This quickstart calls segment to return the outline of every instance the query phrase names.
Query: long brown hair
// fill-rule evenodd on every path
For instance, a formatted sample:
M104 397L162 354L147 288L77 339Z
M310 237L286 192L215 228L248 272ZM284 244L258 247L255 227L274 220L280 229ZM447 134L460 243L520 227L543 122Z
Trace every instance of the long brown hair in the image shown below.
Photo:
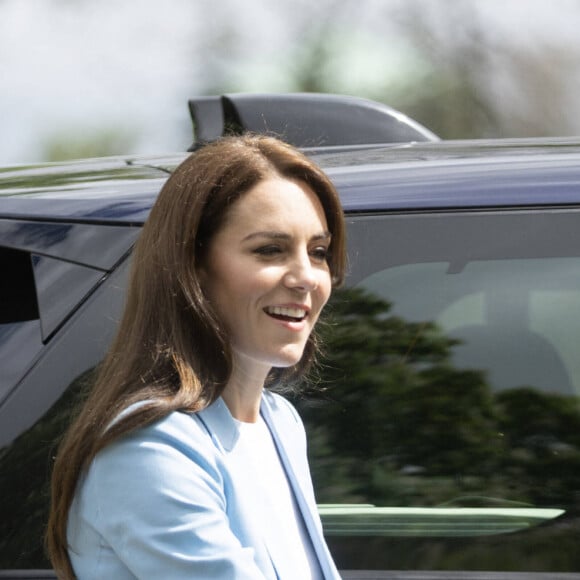
M271 137L246 135L226 138L206 146L190 156L178 167L163 187L135 246L125 309L116 337L99 370L95 384L81 411L62 441L53 469L51 509L47 534L47 547L54 568L61 578L75 578L68 555L66 534L68 514L79 479L97 453L119 437L155 421L176 410L199 411L218 398L231 375L232 359L228 338L218 318L204 298L197 275L197 266L202 263L211 238L220 227L231 204L260 181L274 175L307 183L321 200L332 237L328 266L335 286L342 282L345 268L345 239L343 214L336 191L327 177L315 164L291 146ZM302 375L312 363L316 350L315 334L309 338L301 361L293 367L277 371L278 379L289 381ZM139 401L146 401L120 420L113 422L122 410Z

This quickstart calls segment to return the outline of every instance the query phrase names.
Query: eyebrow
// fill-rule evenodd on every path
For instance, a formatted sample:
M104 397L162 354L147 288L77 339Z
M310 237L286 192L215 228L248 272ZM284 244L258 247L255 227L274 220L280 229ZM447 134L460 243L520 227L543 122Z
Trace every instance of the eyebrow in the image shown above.
M259 232L254 232L246 236L242 241L249 241L256 238L264 238L280 240L287 240L292 239L290 235L282 232L276 231L257 231ZM332 237L330 232L324 231L311 237L312 241L324 240L328 240Z

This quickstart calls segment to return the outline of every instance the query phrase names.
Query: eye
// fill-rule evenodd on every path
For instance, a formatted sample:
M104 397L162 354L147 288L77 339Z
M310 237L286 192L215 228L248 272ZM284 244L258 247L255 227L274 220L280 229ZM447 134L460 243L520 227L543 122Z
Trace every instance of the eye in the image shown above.
M327 260L329 256L329 248L326 246L318 246L314 248L313 248L310 253L312 257L318 261L322 262Z
M270 245L261 246L253 250L253 253L266 257L274 256L279 254L282 252L282 248L277 245L270 244Z

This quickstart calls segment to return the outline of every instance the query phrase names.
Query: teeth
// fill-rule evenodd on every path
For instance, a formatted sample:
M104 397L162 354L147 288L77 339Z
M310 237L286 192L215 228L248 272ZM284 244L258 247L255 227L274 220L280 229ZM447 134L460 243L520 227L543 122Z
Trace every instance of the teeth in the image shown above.
M268 313L272 314L277 315L300 319L305 317L306 313L304 309L299 308L283 307L279 307L271 307L267 308Z

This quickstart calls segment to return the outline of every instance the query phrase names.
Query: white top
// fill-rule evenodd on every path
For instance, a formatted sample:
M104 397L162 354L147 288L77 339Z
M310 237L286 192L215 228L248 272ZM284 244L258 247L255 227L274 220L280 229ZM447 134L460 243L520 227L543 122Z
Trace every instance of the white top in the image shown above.
M323 580L320 568L310 540L283 468L270 432L261 415L256 423L246 423L235 420L239 427L240 437L234 453L238 451L252 458L252 464L247 466L255 475L255 485L258 487L266 509L271 515L270 526L267 532L284 539L289 559L295 564L295 578L307 580Z

